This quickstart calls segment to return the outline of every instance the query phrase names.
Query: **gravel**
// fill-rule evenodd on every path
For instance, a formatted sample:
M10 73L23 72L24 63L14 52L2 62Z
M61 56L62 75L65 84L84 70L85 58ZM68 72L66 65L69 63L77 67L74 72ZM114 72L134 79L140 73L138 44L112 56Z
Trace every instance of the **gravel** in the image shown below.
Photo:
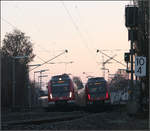
M10 130L8 129L15 130L113 130L141 130L148 129L148 126L149 122L148 118L143 117L129 117L126 112L113 111L111 112L107 112L87 113L87 115L81 118L75 119L70 121L66 121L51 123L44 123L37 125L32 124L28 125L19 125L3 126L2 130L3 129L5 129ZM60 114L56 112L49 112L48 114L58 115ZM72 112L73 114L78 113L76 112ZM64 112L67 113L69 112Z

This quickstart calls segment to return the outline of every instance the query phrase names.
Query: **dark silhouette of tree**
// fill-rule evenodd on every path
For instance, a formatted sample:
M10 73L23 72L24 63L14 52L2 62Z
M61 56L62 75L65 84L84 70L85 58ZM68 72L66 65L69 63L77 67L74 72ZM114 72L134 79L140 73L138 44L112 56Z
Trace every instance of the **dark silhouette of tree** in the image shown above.
M33 47L32 49L33 43L31 41L29 36L25 36L25 33L24 33L19 30L15 29L12 33L6 33L5 38L4 36L2 51L2 55L7 56L27 56L27 58L23 59L21 59L22 62L26 64L32 61L35 56L33 53Z
M0 51L1 59L2 67L1 65L2 71L2 81L2 93L1 97L2 101L1 103L2 107L8 108L12 107L13 81L13 77L15 80L15 106L18 107L25 107L29 105L28 102L29 102L28 98L29 94L29 89L27 88L28 84L28 63L32 61L35 56L33 53L33 47L32 49L33 44L30 39L30 37L26 36L25 33L15 29L14 31L10 33L6 33L6 34L2 42L3 42L3 45L1 50ZM27 58L21 59L14 59L15 56L27 56ZM30 94L34 94L34 90L35 90L33 87L33 93ZM15 73L13 73L13 69L14 69ZM16 68L13 68L13 64L14 66ZM37 95L36 98L37 100Z

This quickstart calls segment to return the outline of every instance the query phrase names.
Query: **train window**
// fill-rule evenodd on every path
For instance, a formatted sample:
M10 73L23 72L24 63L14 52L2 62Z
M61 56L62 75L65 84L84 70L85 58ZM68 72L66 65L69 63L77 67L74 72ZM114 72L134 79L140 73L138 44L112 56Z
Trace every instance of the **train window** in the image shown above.
M53 93L58 92L69 91L69 82L59 83L59 81L55 83L52 83L51 88L52 86L52 91Z
M90 78L89 77L88 82L96 82L105 81L104 77L96 77L94 78Z
M105 92L106 90L106 82L104 81L102 82L89 82L88 85L89 92L100 92L98 91L102 92Z
M53 76L51 80L54 81L59 81L70 80L70 77L66 74L61 75Z

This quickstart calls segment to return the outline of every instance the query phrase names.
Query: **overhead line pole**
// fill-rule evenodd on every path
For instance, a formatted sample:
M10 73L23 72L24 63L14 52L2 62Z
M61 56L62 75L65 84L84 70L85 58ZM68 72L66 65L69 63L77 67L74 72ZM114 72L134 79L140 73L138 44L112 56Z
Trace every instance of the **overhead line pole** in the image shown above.
M103 64L102 62L103 68L103 76L105 79L105 69L106 71L105 64L106 64L116 56L117 55L115 55L111 57L105 61L104 60L104 56L103 59Z
M97 50L97 52L99 52L108 57L111 59L112 59L118 63L126 67L126 65L115 59L102 52L101 50Z
M30 70L29 72L45 64L58 57L62 55L63 55L63 54L68 52L68 50L65 50L65 51L59 54L53 58L41 64L41 65Z

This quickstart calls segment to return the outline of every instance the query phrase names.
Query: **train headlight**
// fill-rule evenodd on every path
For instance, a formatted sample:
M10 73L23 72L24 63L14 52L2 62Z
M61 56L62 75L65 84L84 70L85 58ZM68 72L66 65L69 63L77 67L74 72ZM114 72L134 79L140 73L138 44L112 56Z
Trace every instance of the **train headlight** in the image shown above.
M52 94L50 92L50 99L52 99Z
M71 99L72 95L72 92L70 92L69 96Z

